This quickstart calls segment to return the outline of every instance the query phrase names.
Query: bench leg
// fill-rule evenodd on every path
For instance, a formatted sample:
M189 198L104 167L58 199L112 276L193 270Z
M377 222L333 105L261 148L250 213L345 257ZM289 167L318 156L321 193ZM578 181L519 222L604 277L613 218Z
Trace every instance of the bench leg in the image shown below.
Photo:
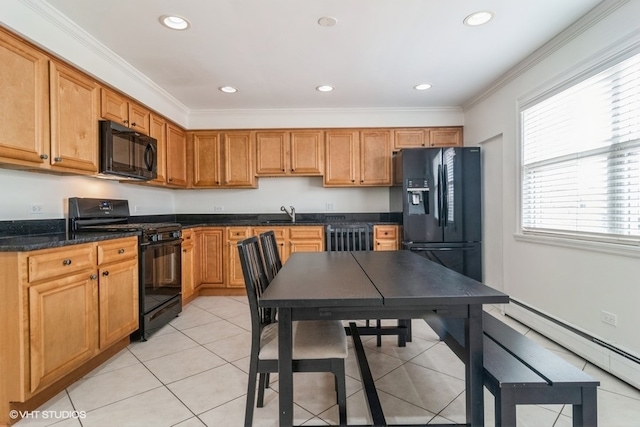
M582 405L573 405L573 427L597 427L597 387L582 387L581 391L582 395Z
M504 393L501 389L495 396L495 427L516 427L516 405L509 393Z

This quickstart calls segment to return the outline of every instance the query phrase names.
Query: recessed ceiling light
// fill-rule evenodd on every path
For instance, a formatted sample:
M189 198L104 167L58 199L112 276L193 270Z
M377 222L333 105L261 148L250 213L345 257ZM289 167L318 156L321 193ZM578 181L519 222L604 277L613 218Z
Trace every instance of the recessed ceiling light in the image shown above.
M335 26L337 22L337 18L332 17L324 16L326 17L321 17L318 21L318 25L325 27L330 27Z
M230 86L223 86L219 88L219 90L225 93L236 93L237 91L238 90L234 87Z
M423 83L424 84L419 84L414 86L413 88L416 90L421 91L426 90L431 88L432 86L431 84Z
M179 16L173 15L164 15L160 17L160 22L165 26L171 29L178 30L187 30L190 26L190 22L184 18Z
M315 89L321 92L329 92L334 90L334 87L333 87L329 85L323 85L319 86Z
M493 12L487 11L480 11L472 14L466 17L463 21L465 25L472 26L477 26L482 25L490 21L494 16Z

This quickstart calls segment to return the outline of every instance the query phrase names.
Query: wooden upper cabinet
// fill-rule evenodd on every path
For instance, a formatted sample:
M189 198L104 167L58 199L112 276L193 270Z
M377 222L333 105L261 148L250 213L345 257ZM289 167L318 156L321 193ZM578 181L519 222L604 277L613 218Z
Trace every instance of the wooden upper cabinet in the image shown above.
M187 184L187 157L186 134L184 130L171 123L167 123L166 128L167 133L166 150L166 171L167 175L166 182L167 186L186 188Z
M399 150L403 148L440 147L461 147L463 144L461 125L456 127L441 127L419 128L408 128L394 129L394 150Z
M391 130L367 130L361 132L360 145L360 185L381 186L391 186Z
M148 182L149 184L158 185L164 185L166 181L166 161L167 137L166 120L162 117L152 113L150 120L150 129L149 136L157 140L157 175L156 179Z
M255 132L251 131L234 131L222 133L222 157L224 166L223 171L223 185L233 187L256 188L257 185L254 160L255 146L254 144Z
M205 188L221 186L221 164L220 157L221 153L220 146L220 133L216 132L198 132L189 132L189 150L188 152L191 175L190 180L190 186L196 188L200 187Z
M262 131L256 132L256 176L317 176L322 175L323 167L323 131L301 130L299 131Z
M325 132L325 163L324 186L350 186L357 185L355 177L359 177L359 164L357 160L359 156L359 132L351 130L333 130Z
M101 117L107 120L114 121L146 135L149 135L150 131L151 114L150 110L122 95L109 89L103 87L101 90Z
M420 148L425 147L428 141L428 131L422 128L409 128L405 129L394 129L394 150L398 150L404 148Z
M49 151L49 128L48 57L0 28L0 109L1 113L0 124L0 163L36 167L48 163Z
M325 163L324 186L391 186L391 130L371 130L356 131L352 130L338 131L327 131L325 141Z
M66 65L51 61L50 66L50 86L51 156L50 161L53 168L84 173L98 173L98 126L99 86L94 80Z
M463 146L463 142L462 127L448 127L444 128L431 128L429 131L430 135L429 142L429 147L459 147Z

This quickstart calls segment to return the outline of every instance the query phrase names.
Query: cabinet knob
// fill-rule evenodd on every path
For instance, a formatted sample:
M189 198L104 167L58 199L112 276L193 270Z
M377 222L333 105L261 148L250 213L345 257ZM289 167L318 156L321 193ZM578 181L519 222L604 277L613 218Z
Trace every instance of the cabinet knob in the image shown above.
M105 271L101 274L104 276L108 276L109 274L109 272L107 271Z
M123 120L124 125L125 124L128 124L129 123L127 119Z
M61 162L62 160L62 158L60 157L55 157L54 160L56 162Z
M130 126L136 126L136 123L134 122L130 124L132 125Z
M118 254L123 254L125 253L125 249L122 248L118 250Z
M71 259L64 259L62 263L65 266L71 265L72 261Z
M90 277L91 280L96 280L98 278L97 274L92 274Z
M39 156L41 157L40 158L44 160L48 159L48 155L47 154L43 154Z

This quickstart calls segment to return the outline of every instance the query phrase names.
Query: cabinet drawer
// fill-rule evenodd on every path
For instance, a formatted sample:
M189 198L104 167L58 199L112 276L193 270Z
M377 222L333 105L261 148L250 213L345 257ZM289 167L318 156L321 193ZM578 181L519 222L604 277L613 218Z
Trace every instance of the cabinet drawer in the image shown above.
M109 241L100 242L98 245L97 257L98 255L98 265L102 265L108 263L132 258L138 255L138 241L137 237L129 237L131 238L120 239Z
M95 265L95 244L72 245L62 249L48 250L35 252L28 256L28 278L29 282L53 278L78 272L87 269L93 269Z
M227 230L227 237L228 239L233 241L246 239L246 238L250 237L250 231L249 227L228 227Z
M290 226L290 240L303 239L318 239L323 240L324 236L324 228L321 226Z
M397 239L398 233L398 226L375 226L374 229L375 235L375 239Z

